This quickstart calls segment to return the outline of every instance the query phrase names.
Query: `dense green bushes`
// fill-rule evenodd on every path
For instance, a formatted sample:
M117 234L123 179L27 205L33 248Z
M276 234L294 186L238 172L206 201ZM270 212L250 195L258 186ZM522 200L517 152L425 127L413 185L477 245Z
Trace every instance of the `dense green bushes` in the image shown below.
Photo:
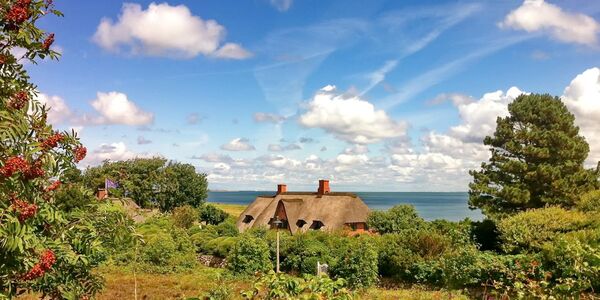
M149 272L164 273L174 272L191 269L197 265L196 252L196 248L186 229L181 228L174 225L172 218L162 216L158 216L150 219L143 223L137 226L136 230L141 238L128 244L126 251L116 253L113 257L114 262L121 265L128 265L132 262L141 269Z
M189 205L185 205L180 207L176 207L173 211L172 216L173 221L175 226L187 229L191 227L198 218L198 211L194 208Z
M377 264L378 254L376 248L371 240L367 238L360 238L347 238L336 245L337 247L333 249L333 260L330 266L330 273L335 278L344 278L350 287L355 288L365 288L374 285L377 281L378 276L377 269Z
M410 205L397 205L386 211L375 211L370 214L367 221L369 228L374 230L382 234L389 233L397 233L404 230L413 229L417 229L425 225L425 221L418 215L414 207Z
M503 242L502 247L507 253L540 251L545 243L552 241L563 234L568 233L574 234L586 230L598 228L598 222L594 217L579 211L571 210L555 207L550 207L538 209L530 210L501 220L498 224L499 231L501 232L501 238Z
M244 234L246 235L241 235L233 246L228 257L228 266L235 274L252 275L258 272L265 272L272 270L273 266L270 259L268 244L263 240L250 235Z
M473 291L485 290L485 294L497 297L538 298L543 296L568 297L600 289L600 252L597 243L600 230L595 213L551 207L519 213L496 222L488 220L480 222L466 220L459 222L437 221L424 221L413 214L412 209L403 207L385 215L378 213L383 225L379 228L391 228L390 233L349 237L342 233L314 231L292 235L285 231L280 231L281 271L300 276L315 274L317 262L329 265L329 276L335 280L343 279L344 287L359 289L375 285L380 277L386 277L402 284L420 284L435 288L469 289ZM266 273L274 269L276 232L265 228L255 228L240 235L235 226L235 219L230 217L217 225L176 226L177 215L188 208L180 208L169 216L155 217L136 227L146 243L138 245L138 264L141 269L154 272L169 272L189 269L194 266L197 253L226 258L231 273L243 276ZM263 285L252 290L249 295L262 295L267 291L280 291L284 287L287 293L302 295L307 292L307 281L280 276L258 281ZM485 250L479 241L491 233L495 237L490 245L493 251ZM134 259L134 251L129 251L121 260ZM409 227L410 222L414 222L418 226ZM407 217L402 216L403 211L409 213ZM283 287L284 283L292 286Z
M228 216L226 212L210 204L206 203L199 207L199 221L207 223L205 224L217 225L226 220Z
M600 190L594 190L587 193L583 194L580 198L579 202L577 203L576 208L581 211L588 212L600 212Z
M306 275L301 279L292 277L285 274L277 274L271 272L261 277L256 281L251 289L242 293L243 299L320 299L343 300L353 299L353 293L346 288L346 281L342 279L333 280L326 276L318 276Z

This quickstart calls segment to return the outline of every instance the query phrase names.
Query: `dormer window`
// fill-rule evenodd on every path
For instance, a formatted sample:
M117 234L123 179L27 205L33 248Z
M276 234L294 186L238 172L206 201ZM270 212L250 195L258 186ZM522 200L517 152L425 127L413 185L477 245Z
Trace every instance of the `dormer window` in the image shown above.
M254 219L251 215L246 215L243 220L243 224L244 223L248 224L249 223Z
M307 222L301 219L296 222L296 226L299 228L302 228L306 223L307 225Z
M315 220L311 223L310 229L317 230L321 229L324 225L321 221Z

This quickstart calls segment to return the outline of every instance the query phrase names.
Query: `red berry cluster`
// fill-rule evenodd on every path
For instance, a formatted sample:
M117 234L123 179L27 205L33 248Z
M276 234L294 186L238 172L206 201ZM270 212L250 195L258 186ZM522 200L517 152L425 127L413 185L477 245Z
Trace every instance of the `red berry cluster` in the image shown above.
M4 166L0 169L0 176L7 178L12 176L14 173L19 172L24 172L28 170L29 166L26 160L19 156L15 156L8 158L5 162Z
M19 0L10 8L6 16L6 20L11 23L20 24L26 21L30 16L30 12L29 7L32 0Z
M50 46L54 43L54 33L52 33L48 35L44 41L42 46L44 50L49 50Z
M45 272L40 264L35 264L32 269L22 277L23 280L28 281L36 279L43 276Z
M80 162L82 160L86 157L87 152L87 148L82 146L79 146L74 149L74 158L76 163Z
M43 252L43 253L40 260L40 264L45 270L49 270L55 263L56 261L56 257L54 253L51 249L48 249Z
M4 64L6 62L7 58L6 56L0 54L0 65Z
M58 180L54 182L53 183L45 189L47 190L45 191L49 192L53 191L57 189L62 184L61 181Z
M29 96L28 92L24 91L20 91L13 95L9 101L8 106L13 109L18 110L22 109L25 106L29 100Z
M27 281L36 279L40 277L44 276L45 272L49 270L53 266L56 261L55 255L53 251L47 248L42 255L39 263L35 264L29 272L22 276L22 279Z
M56 147L60 141L61 143L64 138L64 135L60 133L55 133L43 141L42 142L42 148L46 150Z
M45 175L45 171L43 170L42 165L40 160L36 160L33 164L28 167L23 173L24 177L29 180L44 176Z
M37 213L37 205L28 203L28 202L16 198L12 198L12 209L17 212L18 212L19 216L18 218L20 222L23 222L32 217Z

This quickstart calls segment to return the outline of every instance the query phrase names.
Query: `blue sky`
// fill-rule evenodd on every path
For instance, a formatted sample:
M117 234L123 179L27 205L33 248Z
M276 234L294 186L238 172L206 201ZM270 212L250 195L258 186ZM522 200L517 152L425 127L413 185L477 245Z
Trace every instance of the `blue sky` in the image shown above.
M314 189L319 178L332 179L332 189L370 191L467 191L468 170L477 167L488 155L480 140L493 131L495 117L506 114L506 105L521 93L533 92L559 95L572 111L591 145L590 165L600 158L600 136L596 135L595 120L600 117L600 24L600 2L579 0L563 1L385 1L381 0L361 1L264 0L242 1L70 1L56 1L56 8L64 12L65 18L48 17L39 25L47 31L56 33L55 49L63 54L59 62L49 61L27 66L44 102L53 108L49 120L61 129L76 128L91 153L81 166L96 165L104 159L116 160L157 155L195 165L200 172L208 173L211 189L273 190L276 183L287 182L290 190Z

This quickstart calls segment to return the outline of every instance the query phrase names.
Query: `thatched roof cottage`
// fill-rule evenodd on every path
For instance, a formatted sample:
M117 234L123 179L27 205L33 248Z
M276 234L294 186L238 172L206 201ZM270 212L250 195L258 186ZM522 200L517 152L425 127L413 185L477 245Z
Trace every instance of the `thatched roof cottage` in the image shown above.
M317 192L288 192L285 184L279 184L276 195L258 196L242 213L237 221L237 226L241 233L246 229L264 226L275 229L273 222L277 219L283 222L280 228L288 229L292 234L309 230L328 230L347 229L355 231L366 231L366 221L369 211L367 205L355 193L331 192L328 180L320 180Z

